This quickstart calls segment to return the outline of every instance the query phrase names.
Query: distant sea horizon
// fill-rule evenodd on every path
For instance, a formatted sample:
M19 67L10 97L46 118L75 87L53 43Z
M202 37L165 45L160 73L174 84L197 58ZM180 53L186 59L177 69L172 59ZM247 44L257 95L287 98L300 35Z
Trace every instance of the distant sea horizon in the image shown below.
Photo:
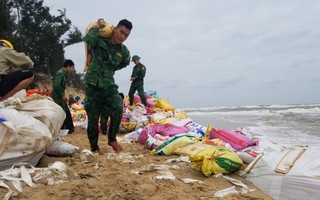
M253 135L257 135L281 144L287 146L297 145L312 146L320 146L320 103L313 104L295 104L273 105L240 106L232 106L197 108L180 108L176 111L186 112L193 121L203 126L211 125L220 129L241 129Z

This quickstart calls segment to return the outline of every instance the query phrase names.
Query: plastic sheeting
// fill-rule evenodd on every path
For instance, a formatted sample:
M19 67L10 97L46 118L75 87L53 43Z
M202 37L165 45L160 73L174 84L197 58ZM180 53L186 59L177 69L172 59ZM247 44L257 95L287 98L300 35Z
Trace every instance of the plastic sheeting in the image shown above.
M283 158L287 156L290 149L286 149L281 151L275 151L264 155L254 166L247 175L247 180L251 182L263 191L276 199L287 200L295 200L306 199L313 200L319 199L320 193L320 161L319 157L320 147L309 147L299 156L297 158L290 161L283 162ZM278 173L274 171L281 162L288 166L288 173ZM295 147L295 149L302 148L300 147Z

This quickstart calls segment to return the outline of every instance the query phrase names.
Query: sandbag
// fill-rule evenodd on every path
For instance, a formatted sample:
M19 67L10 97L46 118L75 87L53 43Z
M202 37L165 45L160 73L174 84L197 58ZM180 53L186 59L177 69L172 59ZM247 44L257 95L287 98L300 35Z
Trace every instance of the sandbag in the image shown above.
M178 149L188 145L191 144L198 142L198 138L193 136L194 135L183 134L182 135L178 135L165 142L160 146L159 147L152 150L151 154L158 155L172 155L176 153L174 152Z
M258 140L254 141L251 141L250 138L245 135L240 131L216 129L217 128L212 128L209 133L208 138L211 139L218 138L230 144L232 148L233 148L238 151L250 146L258 145Z
M105 22L104 23L105 26L99 29L98 35L105 38L109 38L112 36L114 27L111 23ZM85 42L84 41L85 47L85 64L83 72L86 72L88 69L89 65L91 61L92 51L89 45ZM87 27L85 33L85 35L88 34L88 33L92 28L97 26L97 22L91 22Z
M57 139L60 133L60 130L66 116L66 115L63 109L57 104L51 100L46 97L44 99L34 100L23 103L22 107L16 108L19 112L23 112L28 114L33 117L41 121L50 131L52 135L53 140Z
M30 89L26 91L26 96L30 96L31 95L36 94L44 96L50 96L50 92L49 90L41 89Z
M19 160L13 160L13 158L19 159L26 156L33 154L36 152L43 152L45 150L52 140L52 136L47 126L38 120L34 118L26 113L18 112L17 110L9 108L2 108L0 111L0 118L2 118L2 122L0 124L0 168L3 169L3 162L8 166L8 159L11 160L12 164ZM35 156L40 159L41 157ZM34 156L31 157L34 159Z
M165 136L170 136L170 137L174 136L178 134L184 133L188 133L189 131L190 130L186 127L182 126L177 126L167 123L163 124L155 124L152 128L151 135L158 134Z
M46 153L47 155L58 156L69 156L75 153L79 150L79 147L73 145L66 142L60 141L61 140L57 140L50 144L50 146L46 149Z
M236 153L230 150L225 148L221 148L214 146L209 146L205 148L200 152L194 155L189 156L191 163L191 168L202 172L205 176L209 176L213 173L214 174L227 174L238 170L242 165L242 161Z
M170 104L168 100L166 101L162 99L158 98L157 101L157 102L154 106L154 107L164 109L162 110L169 111L173 111L176 109L171 105Z

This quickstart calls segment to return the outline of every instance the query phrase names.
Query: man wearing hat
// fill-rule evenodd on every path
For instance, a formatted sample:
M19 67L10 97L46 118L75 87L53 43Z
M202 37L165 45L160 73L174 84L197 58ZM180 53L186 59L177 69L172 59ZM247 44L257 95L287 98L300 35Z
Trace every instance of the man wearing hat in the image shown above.
M130 104L131 107L133 104L134 99L134 95L135 91L138 91L138 93L142 102L146 107L147 105L147 103L146 98L144 94L144 78L146 74L146 67L141 63L140 62L140 58L138 55L134 55L132 58L132 60L135 64L131 77L130 81L132 81L129 92Z
M24 54L25 53L18 52L13 49L13 45L7 40L0 40L0 102L12 96L16 93L22 89L24 89L30 85L34 78L34 75L31 69L32 69L34 64L30 57Z

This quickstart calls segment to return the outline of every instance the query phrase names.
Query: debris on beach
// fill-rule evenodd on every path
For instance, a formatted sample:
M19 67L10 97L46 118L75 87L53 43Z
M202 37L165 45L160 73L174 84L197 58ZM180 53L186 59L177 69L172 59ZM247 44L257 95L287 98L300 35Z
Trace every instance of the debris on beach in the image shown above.
M104 159L130 165L138 162L140 167L132 170L132 174L146 176L150 174L152 179L161 180L180 180L187 184L196 183L203 183L203 181L190 178L175 176L172 170L178 171L183 167L192 169L201 173L206 177L221 177L235 185L215 192L213 197L223 197L227 195L249 193L253 191L242 182L226 176L226 174L237 173L244 176L248 180L261 187L268 193L268 189L272 188L272 196L276 198L283 197L283 192L291 192L302 187L310 194L320 195L320 192L313 189L320 187L319 173L320 161L314 159L319 151L309 147L298 147L286 148L259 138L254 138L242 130L228 130L221 127L213 127L209 124L206 126L199 124L188 117L187 113L179 111L170 104L168 100L161 99L155 91L146 91L148 106L142 105L139 96L135 95L134 106L129 107L128 96L123 99L123 114L120 127L121 132L118 136L118 142L130 145L140 145L147 149L152 156L180 156L169 159L161 164L148 164L140 163L144 156L128 152L112 153L105 153ZM32 94L28 96L19 92L20 97L12 97L5 101L0 111L0 162L0 175L6 172L18 161L31 165L21 169L19 173L30 170L44 172L36 177L33 173L20 177L16 177L6 180L7 175L0 177L0 187L8 188L7 198L22 192L22 187L16 180L23 181L30 186L34 186L38 183L53 184L62 183L68 179L68 175L61 173L67 169L61 164L53 164L54 168L35 168L43 155L62 157L75 155L83 165L96 170L106 170L107 166L101 164L101 157L87 149L82 149L70 143L65 138L68 130L59 130L65 118L64 111L46 95ZM75 124L83 129L87 128L87 115L81 101L69 107ZM291 188L281 183L288 180L301 182L296 186ZM91 178L86 171L80 172L83 179ZM15 188L9 187L6 181L10 181ZM295 192L296 197L300 197L304 194ZM262 177L267 177L269 181L263 181ZM60 172L52 175L55 170ZM109 126L108 122L99 122L104 123ZM236 189L241 186L241 191ZM294 200L294 196L289 196Z

